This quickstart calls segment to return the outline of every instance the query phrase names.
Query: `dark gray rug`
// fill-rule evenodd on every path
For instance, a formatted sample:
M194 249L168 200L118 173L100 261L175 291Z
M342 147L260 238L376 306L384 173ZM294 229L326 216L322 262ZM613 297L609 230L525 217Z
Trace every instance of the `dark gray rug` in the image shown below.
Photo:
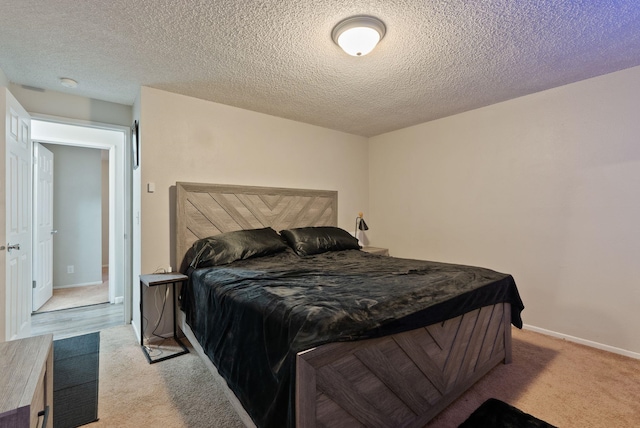
M459 425L459 428L555 428L554 426L547 423L508 404L494 398L490 398L474 411L466 421Z
M98 388L100 336L98 332L54 341L53 398L53 428L72 428L96 421L98 417Z

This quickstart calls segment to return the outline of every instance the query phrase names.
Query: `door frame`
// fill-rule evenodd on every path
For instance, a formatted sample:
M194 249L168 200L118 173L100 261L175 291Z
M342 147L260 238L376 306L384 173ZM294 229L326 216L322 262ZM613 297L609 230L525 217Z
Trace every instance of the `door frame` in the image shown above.
M32 122L42 122L57 125L68 125L74 127L99 129L120 132L124 135L121 143L101 143L82 138L75 140L71 138L34 138L34 141L50 144L92 148L109 151L109 279L110 283L109 292L109 299L111 303L121 303L120 297L124 300L124 322L129 323L131 319L132 307L132 287L131 274L132 270L131 243L131 167L131 152L126 148L130 146L130 128L123 126L107 124L34 113L32 117ZM116 289L113 285L118 283L122 284L123 296L116 296Z

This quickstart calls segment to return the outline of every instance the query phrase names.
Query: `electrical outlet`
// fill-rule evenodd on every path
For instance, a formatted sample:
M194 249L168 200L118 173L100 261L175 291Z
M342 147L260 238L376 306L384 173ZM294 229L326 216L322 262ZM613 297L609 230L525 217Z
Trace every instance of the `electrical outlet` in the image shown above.
M67 268L67 273L69 274L73 274L74 272L74 265L68 265Z

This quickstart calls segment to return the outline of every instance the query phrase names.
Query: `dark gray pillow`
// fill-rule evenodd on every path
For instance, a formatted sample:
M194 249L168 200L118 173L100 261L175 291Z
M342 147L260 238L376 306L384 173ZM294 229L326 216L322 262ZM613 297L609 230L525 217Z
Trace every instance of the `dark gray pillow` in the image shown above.
M194 268L223 265L239 260L268 255L284 251L289 248L277 232L268 226L267 228L235 231L201 239L195 242L187 255L188 259L188 265Z
M317 254L332 251L338 251L350 249L360 249L357 239L344 230L336 227L322 226L320 227L310 227L282 230L280 233L287 243L298 255L303 256Z

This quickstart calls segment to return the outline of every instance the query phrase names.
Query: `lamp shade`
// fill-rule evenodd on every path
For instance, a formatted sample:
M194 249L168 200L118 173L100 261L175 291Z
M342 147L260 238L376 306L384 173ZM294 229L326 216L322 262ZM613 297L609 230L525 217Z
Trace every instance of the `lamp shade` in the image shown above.
M363 214L361 211L356 218L356 223L355 227L354 236L357 240L358 238L358 231L365 231L369 229L366 223L363 218Z
M358 226L358 229L364 231L369 230L369 229L366 223L363 218L360 218Z
M356 16L347 19L339 23L334 29L332 33L332 37L335 43L339 45L347 54L354 56L364 56L372 51L383 37L386 31L385 25L381 21L376 18L367 16Z

